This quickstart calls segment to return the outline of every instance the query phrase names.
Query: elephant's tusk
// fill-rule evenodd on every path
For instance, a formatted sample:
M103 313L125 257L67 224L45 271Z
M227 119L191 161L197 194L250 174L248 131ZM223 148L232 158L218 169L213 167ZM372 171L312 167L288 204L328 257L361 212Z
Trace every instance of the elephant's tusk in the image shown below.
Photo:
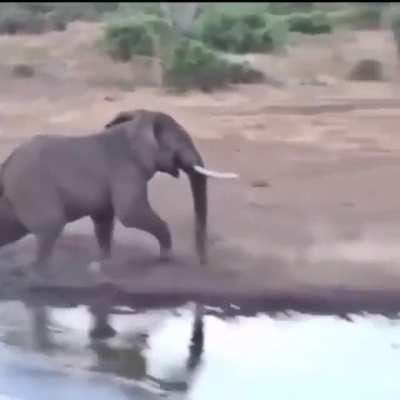
M203 175L214 178L227 179L232 179L239 178L239 175L235 173L225 172L221 172L213 171L197 165L193 166L194 170Z

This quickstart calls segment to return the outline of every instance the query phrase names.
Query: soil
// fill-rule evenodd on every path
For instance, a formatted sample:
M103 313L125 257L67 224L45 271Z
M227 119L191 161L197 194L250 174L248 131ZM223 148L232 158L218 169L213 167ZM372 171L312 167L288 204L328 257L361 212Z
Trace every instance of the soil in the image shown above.
M320 312L348 312L365 310L390 313L400 308L400 191L398 183L400 172L400 98L392 56L394 47L385 31L361 33L341 47L342 37L321 39L321 43L307 44L292 51L284 59L257 58L257 63L267 60L272 66L287 64L286 86L277 88L266 85L241 85L211 94L195 92L180 96L167 93L160 87L137 87L132 91L93 83L96 77L82 81L75 72L80 68L84 77L93 66L100 55L88 54L81 32L94 30L91 24L75 24L68 31L21 38L0 37L0 51L13 44L50 49L42 58L49 69L30 78L13 79L5 65L0 77L0 157L4 160L13 148L31 136L40 133L79 135L97 132L120 111L139 108L167 111L189 131L210 168L240 173L240 180L209 180L209 265L202 269L198 264L193 249L193 214L189 187L184 176L178 180L159 174L150 183L151 203L170 226L174 242L174 261L168 265L157 262L158 246L154 239L139 231L126 229L118 224L112 261L105 268L114 285L109 292L106 286L93 286L96 282L86 268L97 252L90 221L84 219L69 225L58 245L54 260L55 278L37 293L48 301L91 302L101 293L110 293L112 301L162 305L193 300L229 307L230 303L266 310L288 308ZM319 58L318 68L331 76L327 84L315 86L291 83L303 73L304 63L300 63L296 76L293 58L308 55L311 61L327 50L322 44L329 40L337 45L331 51L342 52L340 73L347 61L343 55L352 54L352 63L358 49L360 58L378 47L392 75L386 82L347 82L340 75L334 76L336 58ZM35 241L29 236L0 250L2 298L26 296L24 280L14 274L17 267L26 264L34 255ZM51 63L58 54L69 74L64 75ZM82 62L78 66L73 63L80 53ZM68 42L63 35L71 35Z

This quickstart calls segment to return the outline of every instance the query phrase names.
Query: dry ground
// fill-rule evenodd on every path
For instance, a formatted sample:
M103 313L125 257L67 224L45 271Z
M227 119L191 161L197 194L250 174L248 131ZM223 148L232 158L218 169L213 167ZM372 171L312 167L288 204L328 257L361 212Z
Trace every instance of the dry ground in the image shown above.
M133 73L129 67L106 60L92 45L98 34L98 25L76 23L67 31L38 36L0 37L0 86L0 148L2 160L20 142L36 133L47 133L79 135L97 131L119 111L137 108L159 109L168 112L184 125L193 136L210 168L240 172L239 181L210 181L210 264L207 272L196 269L192 246L192 205L186 179L177 180L159 175L151 183L151 198L155 208L170 224L175 244L176 264L156 266L157 246L152 237L117 226L115 258L108 271L116 278L121 278L127 271L136 271L131 287L142 290L155 291L161 288L173 291L188 288L262 292L269 288L290 290L301 287L398 288L400 284L400 150L400 96L394 47L389 32L372 32L344 33L295 43L286 56L253 57L252 61L285 81L287 85L279 89L264 85L240 86L212 94L191 93L183 96L168 94L159 87L126 89L126 82ZM58 249L60 276L65 281L84 272L83 266L96 252L91 225L85 219L69 225ZM358 59L367 56L379 57L384 63L387 82L367 83L350 83L343 79L348 68ZM4 267L22 263L32 258L34 242L30 236L14 245L8 246L1 251ZM15 62L26 62L36 66L38 74L32 79L11 79L10 68ZM327 82L325 86L298 85L298 79L319 76ZM259 180L267 182L266 187L254 187L253 183Z

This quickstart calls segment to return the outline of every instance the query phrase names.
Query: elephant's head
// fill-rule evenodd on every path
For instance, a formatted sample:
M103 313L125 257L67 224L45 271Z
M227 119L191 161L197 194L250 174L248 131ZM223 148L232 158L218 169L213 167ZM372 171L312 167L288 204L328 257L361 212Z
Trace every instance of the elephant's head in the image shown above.
M155 171L165 172L178 179L180 169L188 175L193 197L195 217L195 235L197 251L201 264L205 264L207 260L206 244L207 238L207 177L222 178L236 178L237 174L215 172L205 168L204 163L200 154L186 130L172 117L164 113L139 109L139 110L121 112L105 126L111 128L118 124L129 135L135 144L137 153L142 150L140 143L146 142L141 155L152 159L148 166Z

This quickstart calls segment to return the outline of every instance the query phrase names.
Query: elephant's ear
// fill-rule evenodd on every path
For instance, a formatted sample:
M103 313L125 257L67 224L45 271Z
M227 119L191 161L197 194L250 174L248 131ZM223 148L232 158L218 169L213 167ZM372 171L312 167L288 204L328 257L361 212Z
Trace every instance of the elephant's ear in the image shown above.
M157 170L158 161L161 145L160 141L161 127L157 122L154 113L148 111L136 110L134 113L134 119L131 112L129 115L132 117L124 120L129 122L121 126L127 140L127 146L129 147L134 158L145 170L152 174ZM128 112L121 117L123 117L124 118L128 118Z
M129 121L134 119L137 114L137 112L133 111L125 111L118 113L112 120L105 125L105 128L109 128L118 124Z

